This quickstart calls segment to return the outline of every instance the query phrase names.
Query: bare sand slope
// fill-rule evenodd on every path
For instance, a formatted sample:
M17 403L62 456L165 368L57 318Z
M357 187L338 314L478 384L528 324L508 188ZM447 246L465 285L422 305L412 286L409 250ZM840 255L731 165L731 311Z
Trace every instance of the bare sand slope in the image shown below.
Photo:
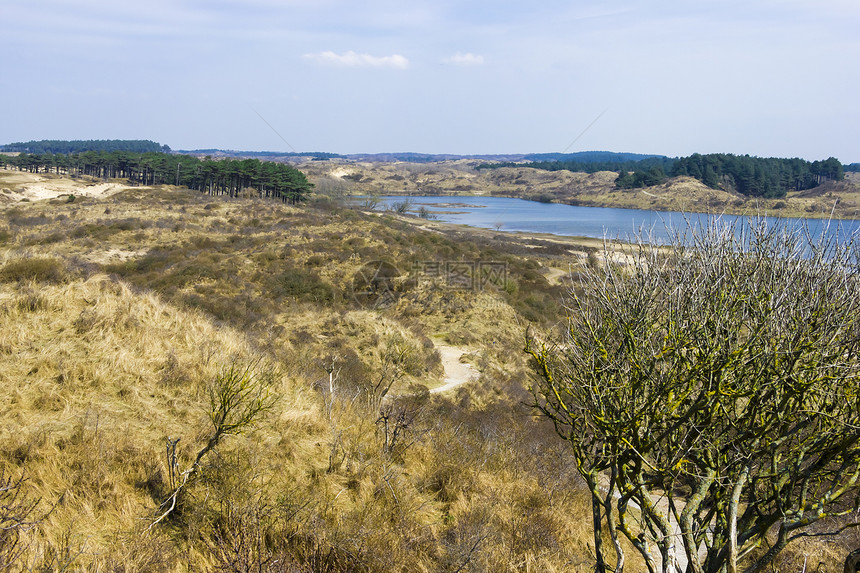
M129 186L114 182L99 182L23 172L11 171L0 171L0 201L10 202L47 200L70 195L92 197L108 196L129 188Z

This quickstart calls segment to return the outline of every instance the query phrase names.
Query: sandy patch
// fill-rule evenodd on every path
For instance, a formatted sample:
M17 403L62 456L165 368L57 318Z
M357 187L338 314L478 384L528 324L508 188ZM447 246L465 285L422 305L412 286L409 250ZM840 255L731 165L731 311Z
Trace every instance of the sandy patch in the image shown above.
M26 199L33 201L51 199L69 195L95 197L109 196L127 188L128 187L113 183L103 183L92 185L77 185L73 182L69 182L62 180L55 181L43 182L24 185L19 193L20 200Z
M147 250L127 250L116 248L113 249L101 251L92 251L83 257L86 261L101 264L105 264L123 262L146 255Z
M61 177L56 177L20 172L10 171L6 172L0 171L0 194L8 201L35 201L51 199L72 195L84 197L106 197L130 188L129 186L114 182L94 182Z
M330 176L334 178L341 179L346 176L351 175L352 172L350 170L343 168L338 168L330 171Z
M445 373L443 385L430 390L431 393L439 393L447 391L474 380L478 378L478 373L472 365L463 361L463 356L469 352L465 349L447 345L437 345L436 347L440 354L443 367Z
M547 281L551 284L563 284L564 279L570 276L570 270L564 270L559 268L551 267L544 267L544 275Z

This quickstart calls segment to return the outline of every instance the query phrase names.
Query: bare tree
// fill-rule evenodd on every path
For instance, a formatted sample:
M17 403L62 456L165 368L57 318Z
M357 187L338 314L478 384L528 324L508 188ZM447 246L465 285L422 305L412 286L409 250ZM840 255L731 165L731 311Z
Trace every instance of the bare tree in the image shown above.
M658 567L648 547L657 546L662 571L680 570L682 560L690 572L761 572L792 541L806 537L835 535L859 522L824 519L849 515L860 501L860 283L856 243L837 241L835 236L811 237L806 231L756 222L745 228L718 223L675 237L670 249L640 243L628 247L619 262L583 269L568 312L569 324L563 339L548 342L528 335L526 348L534 360L537 376L533 391L536 406L555 423L558 433L571 444L578 466L593 491L595 543L603 523L627 537L645 559L650 572ZM606 567L606 557L598 544L598 568ZM620 260L607 251L605 261ZM767 541L769 549L754 554ZM609 495L600 488L605 479Z
M413 347L401 335L391 335L385 339L383 347L379 349L379 355L380 367L377 373L370 380L366 388L366 397L367 405L372 412L380 411L383 402L393 386L407 374L416 372L419 363Z
M212 428L206 443L198 452L192 464L178 476L182 478L162 505L163 513L150 525L150 529L164 519L175 510L178 498L183 490L198 473L204 457L215 448L227 436L240 434L255 423L258 417L274 406L275 398L272 387L275 377L274 369L258 360L244 366L233 362L220 373L207 387L209 401L208 416L212 424ZM172 441L168 437L168 464L171 468L171 475L175 475L175 445L178 440Z

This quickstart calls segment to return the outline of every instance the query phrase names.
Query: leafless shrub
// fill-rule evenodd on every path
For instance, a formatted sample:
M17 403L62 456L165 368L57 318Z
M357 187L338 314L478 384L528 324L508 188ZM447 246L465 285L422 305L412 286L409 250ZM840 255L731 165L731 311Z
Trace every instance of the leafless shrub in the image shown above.
M212 424L206 444L198 451L192 464L174 479L175 485L172 493L161 506L163 513L150 525L150 529L171 514L176 509L179 498L187 484L198 475L204 457L215 448L226 436L240 434L254 424L260 416L272 408L276 399L273 389L275 374L274 368L258 361L242 366L233 361L206 387L209 400L208 416ZM168 440L167 463L178 475L175 459L175 440L172 451Z
M600 532L606 524L619 559L623 559L619 531L639 550L651 571L657 566L646 545L659 547L663 571L672 570L681 546L693 570L734 570L743 562L749 571L761 571L791 542L807 538L827 538L860 523L825 520L848 514L860 501L860 405L855 394L860 380L860 281L856 273L857 245L838 241L834 236L811 237L808 232L754 222L743 228L719 223L676 236L670 250L639 242L619 255L606 251L602 267L583 269L578 290L570 291L569 328L562 339L550 343L529 335L526 343L536 368L535 403L569 444L592 495L598 571L606 567ZM630 509L634 503L640 508L635 518ZM769 549L756 552L767 541Z
M0 469L0 571L13 571L19 568L29 545L24 535L32 530L38 525L42 518L36 515L36 509L39 503L39 499L30 499L27 495L25 485L27 480L23 472L16 479L4 469Z

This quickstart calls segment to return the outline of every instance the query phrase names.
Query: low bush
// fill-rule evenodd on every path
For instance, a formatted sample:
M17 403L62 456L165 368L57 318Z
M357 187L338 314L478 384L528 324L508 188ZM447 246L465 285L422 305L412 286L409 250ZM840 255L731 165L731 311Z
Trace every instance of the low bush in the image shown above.
M53 283L62 283L67 277L65 266L62 261L54 257L25 257L7 261L0 269L0 282L18 282L31 281Z
M297 268L289 268L269 279L269 290L275 296L281 298L291 298L303 302L315 302L321 304L331 304L335 298L335 290L333 286L321 278L315 272Z

